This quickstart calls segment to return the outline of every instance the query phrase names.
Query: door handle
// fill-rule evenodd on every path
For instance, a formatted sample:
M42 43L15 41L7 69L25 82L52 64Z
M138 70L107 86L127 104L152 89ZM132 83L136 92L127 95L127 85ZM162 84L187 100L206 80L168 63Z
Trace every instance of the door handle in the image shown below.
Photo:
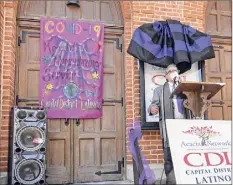
M65 125L68 126L69 125L69 121L67 117L65 120Z
M80 124L80 119L77 119L76 122L76 123L77 128Z
M70 123L68 118L66 118L65 120L65 124L67 127ZM78 127L80 124L80 120L78 118L76 121L76 126Z

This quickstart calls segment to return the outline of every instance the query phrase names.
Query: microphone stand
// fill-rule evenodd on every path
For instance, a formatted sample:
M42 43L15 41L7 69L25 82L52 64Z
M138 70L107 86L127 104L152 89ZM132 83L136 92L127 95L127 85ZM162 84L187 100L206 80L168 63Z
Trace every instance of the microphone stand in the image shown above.
M191 110L189 110L185 109L185 111L187 115L186 114L187 119L193 119L193 116ZM176 78L175 76L173 80L174 86L173 88L176 89L174 88L176 84L176 88L180 83L179 79L178 81L177 79L177 75ZM174 96L174 95L173 94L173 96Z

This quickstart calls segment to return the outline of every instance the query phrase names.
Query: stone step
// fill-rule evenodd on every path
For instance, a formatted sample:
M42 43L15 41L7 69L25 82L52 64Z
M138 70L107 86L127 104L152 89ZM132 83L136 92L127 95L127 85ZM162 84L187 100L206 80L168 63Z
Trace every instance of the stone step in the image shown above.
M155 184L160 184L161 181L161 184L167 184L165 183L166 181L166 177L165 173L163 173L163 170L164 165L162 164L149 164L151 171L152 169L155 175L156 180ZM133 182L134 181L133 170L133 165L127 165L126 168L127 180L129 180ZM162 177L162 182L161 180ZM163 174L162 176L162 172Z

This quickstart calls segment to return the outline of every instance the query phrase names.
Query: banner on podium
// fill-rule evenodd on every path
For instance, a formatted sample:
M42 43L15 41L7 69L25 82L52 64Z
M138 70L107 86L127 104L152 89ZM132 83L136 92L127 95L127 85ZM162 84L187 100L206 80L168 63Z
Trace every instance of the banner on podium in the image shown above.
M174 168L175 175L177 184L231 184L231 121L227 121L199 120L187 120L170 119L166 120L167 130L171 152Z

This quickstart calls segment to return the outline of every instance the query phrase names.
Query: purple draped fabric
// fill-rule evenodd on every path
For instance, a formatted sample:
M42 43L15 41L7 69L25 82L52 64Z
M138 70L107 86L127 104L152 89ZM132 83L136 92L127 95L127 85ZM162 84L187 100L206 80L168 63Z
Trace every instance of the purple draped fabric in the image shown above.
M137 169L139 170L139 162L137 159L135 146L134 144L136 140L140 140L142 138L141 127L140 121L135 121L135 119L133 123L134 127L134 128L131 129L128 134L129 136L129 146L128 144L129 150L136 164ZM144 180L148 181L147 182L147 184L154 184L155 182L155 176L154 172L150 169L149 165L142 153L140 147L139 148L142 160L143 168L142 172L140 175L139 180L139 184L143 184Z

